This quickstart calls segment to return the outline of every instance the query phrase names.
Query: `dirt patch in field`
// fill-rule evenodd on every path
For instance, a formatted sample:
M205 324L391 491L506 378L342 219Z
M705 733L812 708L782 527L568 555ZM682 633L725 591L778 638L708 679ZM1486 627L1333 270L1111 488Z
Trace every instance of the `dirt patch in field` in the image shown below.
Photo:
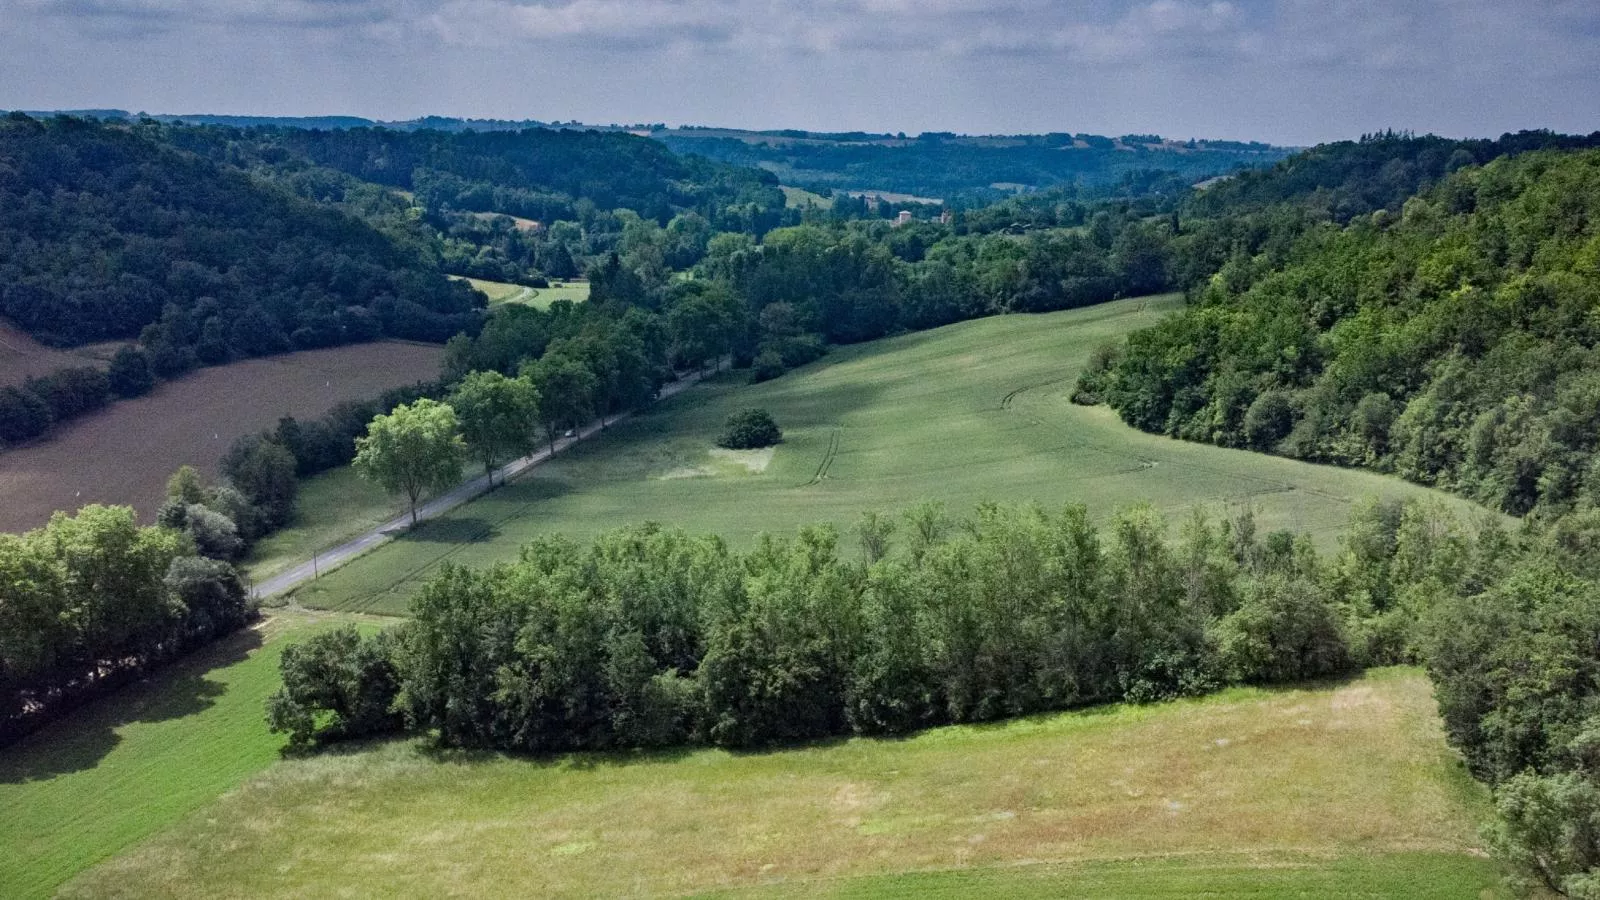
M437 377L442 347L395 341L307 351L202 369L138 399L114 403L106 409L57 428L46 439L0 453L0 531L20 531L39 526L57 509L72 510L89 503L132 504L148 522L162 499L166 479L179 465L191 464L214 476L219 460L238 436L273 426L282 415L313 419L341 401L374 397L386 389Z
M68 350L55 349L39 343L25 332L6 322L0 320L0 386L19 384L28 378L44 375L63 368L81 366L94 366L104 368L121 343L113 342L89 345Z

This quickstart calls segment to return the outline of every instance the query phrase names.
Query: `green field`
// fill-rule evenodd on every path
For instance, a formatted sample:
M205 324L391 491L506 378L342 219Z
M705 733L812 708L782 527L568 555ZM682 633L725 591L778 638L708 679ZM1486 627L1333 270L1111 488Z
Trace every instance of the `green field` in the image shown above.
M820 362L754 387L736 373L691 389L598 436L517 481L399 538L296 593L305 606L399 614L418 585L443 560L479 565L511 557L533 535L554 531L581 538L649 519L725 536L740 546L762 531L786 532L803 523L830 521L847 528L863 509L894 510L933 498L964 514L982 500L1086 503L1097 516L1141 499L1155 503L1174 521L1196 504L1222 512L1228 504L1252 504L1263 529L1287 528L1311 533L1325 546L1332 546L1354 500L1367 496L1438 496L1460 510L1477 508L1397 479L1148 435L1126 427L1108 409L1075 407L1068 400L1076 375L1092 349L1179 306L1178 297L1129 300L1063 313L995 317L836 350ZM759 474L712 454L714 441L728 412L747 406L767 407L785 431L785 440Z
M267 732L263 718L263 699L278 687L277 658L289 638L302 637L321 625L320 620L303 614L277 616L202 651L151 678L64 718L0 754L0 898L44 897L75 874L174 823L277 761L284 740Z
M807 206L813 206L820 210L827 210L833 207L833 199L811 191L795 187L783 186L781 188L788 208L803 208Z
M345 466L304 479L300 484L294 520L290 525L261 539L240 566L252 579L260 581L310 557L314 551L334 546L382 524L405 510L403 498L387 494L373 483L360 478L352 467ZM476 474L476 469L464 466L464 475Z
M536 288L472 278L463 278L488 297L491 307L506 304L520 304L533 306L540 309L547 309L555 301L564 299L576 303L588 301L590 287L587 281L554 282L550 287Z
M1495 893L1498 870L1476 852L1475 826L1488 806L1484 794L1445 745L1427 679L1417 670L1392 668L1336 685L1274 690L1235 689L1208 698L1153 706L1116 706L980 726L935 729L904 740L853 739L764 754L713 750L530 759L430 751L408 741L281 763L160 835L66 886L66 896L607 896L727 892L735 895L1278 896L1469 897Z

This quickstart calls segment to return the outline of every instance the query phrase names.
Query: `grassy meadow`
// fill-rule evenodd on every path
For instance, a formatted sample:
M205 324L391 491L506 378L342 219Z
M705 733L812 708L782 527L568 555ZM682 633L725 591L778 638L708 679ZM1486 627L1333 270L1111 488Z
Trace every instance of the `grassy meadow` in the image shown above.
M833 207L833 199L798 187L780 186L785 198L786 208L804 208L809 206L821 210L827 210Z
M1062 313L994 317L836 350L817 363L756 386L735 373L691 389L576 447L512 483L390 543L297 592L297 600L310 607L402 614L413 591L445 560L478 566L510 557L537 533L558 532L582 540L605 530L652 519L748 545L760 531L787 532L804 523L830 522L847 529L863 509L899 510L924 499L943 500L953 512L966 513L981 500L1085 503L1101 517L1135 500L1149 500L1175 523L1194 507L1253 506L1261 528L1305 530L1330 547L1346 522L1352 501L1368 496L1437 496L1461 511L1477 507L1392 478L1158 437L1128 428L1109 409L1075 407L1068 399L1078 372L1095 346L1151 321L1182 304L1178 296L1133 299ZM739 466L713 452L722 421L730 412L749 405L769 409L785 431L785 440L770 457Z
M277 659L285 645L323 626L328 618L281 613L201 651L150 678L75 712L0 753L0 898L44 897L73 875L172 824L277 761L284 739L265 730L263 702L279 685Z
M519 285L472 278L463 278L467 282L487 296L491 307L508 304L519 304L533 306L540 309L546 309L556 301L564 299L576 303L587 302L590 287L587 281L577 281L557 282L546 288L535 288Z
M402 741L280 763L151 840L65 886L65 896L605 896L674 894L896 896L1305 896L1467 897L1493 894L1499 872L1476 851L1475 826L1487 809L1484 794L1445 745L1427 679L1416 669L1387 669L1337 684L1271 690L1233 689L1208 698L1147 706L1114 706L979 726L946 727L900 740L851 739L772 752L736 753L707 749L655 754L583 755L538 759L433 751Z

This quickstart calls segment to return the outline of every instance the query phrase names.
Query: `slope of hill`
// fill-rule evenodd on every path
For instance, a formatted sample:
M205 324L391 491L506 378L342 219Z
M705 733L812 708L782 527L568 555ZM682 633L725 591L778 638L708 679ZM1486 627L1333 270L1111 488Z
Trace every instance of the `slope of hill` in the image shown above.
M825 520L847 529L863 510L898 511L926 499L945 501L952 512L967 513L979 501L1083 502L1102 515L1138 499L1153 502L1176 523L1193 507L1254 506L1260 527L1310 532L1327 546L1347 522L1352 502L1368 496L1419 497L1427 492L1397 479L1173 441L1129 429L1105 411L1071 405L1072 381L1095 347L1181 307L1178 297L1123 301L1043 316L1001 316L836 350L822 361L754 387L731 377L692 389L640 414L522 478L404 536L297 591L297 601L311 607L402 613L410 597L442 562L478 565L515 558L521 545L536 536L555 532L584 540L608 529L649 520L720 535L740 547L758 535ZM784 430L784 442L768 455L716 453L713 445L728 413L748 406L766 407Z
M69 345L142 335L158 370L180 371L196 363L395 336L441 341L476 322L475 296L469 288L450 281L377 231L348 215L293 198L233 171L163 145L151 126L110 125L68 118L41 121L14 114L0 122L0 313L48 344Z
M1155 136L1129 136L1117 139L1091 135L1048 134L1044 135L978 136L928 133L918 136L863 134L827 134L798 131L750 132L727 129L654 129L650 134L674 150L774 172L784 183L828 194L835 190L885 191L943 199L957 198L982 199L1063 185L1106 186L1139 171L1156 170L1178 174L1191 183L1282 159L1291 150L1253 143L1164 140Z
M1254 260L1240 253L1208 284L1198 306L1129 338L1127 352L1091 384L1132 425L1188 439L1269 451L1305 459L1365 466L1447 488L1517 515L1536 509L1554 512L1600 499L1600 393L1600 290L1600 151L1546 152L1506 158L1458 172L1397 209L1358 218L1345 228L1320 224Z
M252 159L272 166L296 159L371 182L414 192L424 207L500 213L546 222L581 218L575 204L584 199L597 210L629 209L663 223L677 211L693 210L715 222L726 208L748 205L776 214L786 205L775 178L758 170L677 155L663 145L627 133L539 128L510 131L403 131L384 128L320 129L260 126L249 128L164 126L167 140L213 159L238 163Z

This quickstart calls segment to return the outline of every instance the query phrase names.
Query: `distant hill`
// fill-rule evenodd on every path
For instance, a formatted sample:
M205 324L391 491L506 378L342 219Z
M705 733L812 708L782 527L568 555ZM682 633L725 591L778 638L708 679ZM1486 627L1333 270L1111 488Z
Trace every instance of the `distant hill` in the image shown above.
M654 139L676 152L770 172L783 183L828 195L837 190L898 193L937 199L981 201L1064 185L1095 187L1113 184L1132 173L1156 171L1176 173L1192 183L1252 167L1271 165L1294 151L1257 142L1165 139L1157 135L1102 136L1089 134L975 135L935 132L913 135L861 132L816 132L792 129L758 131L697 126L669 127L661 124L601 125L531 120L470 119L436 116L390 121L350 117L270 117L203 114L134 114L121 110L97 110L90 114L123 119L148 118L167 123L328 130L380 128L392 132L434 131L449 134L539 131L622 133Z
M365 223L337 210L309 203L247 176L164 144L156 126L109 124L65 117L41 120L14 113L0 121L0 313L42 341L61 346L141 336L163 366L176 371L199 362L368 340L384 335L441 341L477 321L476 296Z

